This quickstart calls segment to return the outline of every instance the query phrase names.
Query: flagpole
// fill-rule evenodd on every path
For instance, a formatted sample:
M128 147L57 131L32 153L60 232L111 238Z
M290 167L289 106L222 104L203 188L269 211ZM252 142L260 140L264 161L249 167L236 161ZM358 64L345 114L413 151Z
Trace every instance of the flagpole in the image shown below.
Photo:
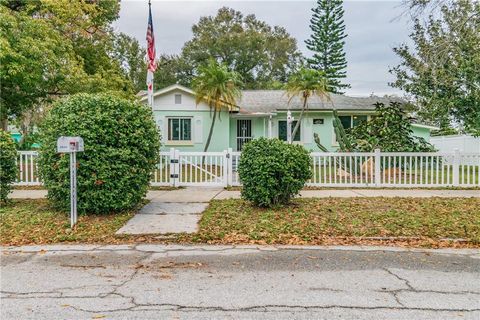
M150 82L151 88L150 86L148 92L149 96L148 99L150 107L153 109L153 88L154 78L153 71L152 73L149 69L148 73L150 74ZM149 12L151 15L151 0L148 1L149 8Z
M149 9L149 25L147 31L147 57L148 61L147 80L147 90L148 102L149 106L153 109L154 101L153 93L154 81L154 72L156 68L155 61L155 48L153 32L153 25L151 13L151 0L148 1ZM149 33L150 30L150 35ZM153 64L153 69L152 67Z

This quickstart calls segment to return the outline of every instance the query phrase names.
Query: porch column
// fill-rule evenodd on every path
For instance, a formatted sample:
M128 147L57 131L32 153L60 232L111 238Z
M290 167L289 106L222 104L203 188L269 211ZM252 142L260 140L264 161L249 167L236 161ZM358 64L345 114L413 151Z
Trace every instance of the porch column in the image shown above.
M272 136L272 115L270 115L268 121L268 138L270 138L271 140Z

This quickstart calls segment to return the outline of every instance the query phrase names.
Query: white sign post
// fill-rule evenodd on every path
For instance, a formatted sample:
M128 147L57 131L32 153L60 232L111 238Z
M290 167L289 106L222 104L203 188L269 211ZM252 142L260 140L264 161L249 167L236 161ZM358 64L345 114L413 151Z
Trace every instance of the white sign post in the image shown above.
M76 152L84 152L84 145L82 137L67 137L63 136L57 139L57 152L62 153L70 153L70 199L71 201L70 218L71 227L72 229L77 222L77 193L76 189L77 181L77 175Z
M290 111L287 111L287 141L290 145L292 142L292 124L294 120L294 116L293 118Z

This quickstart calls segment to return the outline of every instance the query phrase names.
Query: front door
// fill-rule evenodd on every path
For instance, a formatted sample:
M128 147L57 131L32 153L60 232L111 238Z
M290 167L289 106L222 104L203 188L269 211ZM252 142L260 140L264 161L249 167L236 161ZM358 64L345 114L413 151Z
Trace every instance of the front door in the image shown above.
M237 151L241 151L244 144L252 140L252 121L250 120L237 120Z

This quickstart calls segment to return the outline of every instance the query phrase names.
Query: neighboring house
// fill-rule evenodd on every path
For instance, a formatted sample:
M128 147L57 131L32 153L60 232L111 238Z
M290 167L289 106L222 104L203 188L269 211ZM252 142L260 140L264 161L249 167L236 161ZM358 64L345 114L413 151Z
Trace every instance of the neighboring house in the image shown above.
M286 140L287 132L286 113L289 109L297 120L302 106L301 100L296 97L289 102L284 90L244 90L236 106L229 111L220 112L220 118L216 120L209 151L221 151L231 148L235 151L240 151L244 143L259 137L270 137ZM176 84L154 92L154 104L153 108L155 119L162 133L163 149L176 148L182 151L203 151L210 127L212 114L207 104L202 102L196 106L194 91L181 85ZM334 105L345 128L349 128L369 119L375 112L374 102L390 103L390 98L374 97L354 97L332 94L331 101L322 101L317 97L310 98L308 102L308 112L305 116L295 137L294 142L302 145L308 150L319 151L314 141L314 133L319 134L322 144L333 152L338 148L332 123L332 109ZM416 124L412 124L412 128L416 136L423 137L428 141L430 137L430 131L437 128ZM145 96L139 99L146 103L147 98Z
M16 144L20 144L20 143L22 139L22 132L14 125L8 125L7 130L10 134L12 139L13 139ZM33 143L29 149L36 149L40 147L41 146L37 143ZM34 128L34 132L37 132L37 130L38 129Z
M13 140L18 143L21 139L22 137L22 133L18 129L16 126L12 125L8 125L7 130L7 132L10 132L10 134Z

